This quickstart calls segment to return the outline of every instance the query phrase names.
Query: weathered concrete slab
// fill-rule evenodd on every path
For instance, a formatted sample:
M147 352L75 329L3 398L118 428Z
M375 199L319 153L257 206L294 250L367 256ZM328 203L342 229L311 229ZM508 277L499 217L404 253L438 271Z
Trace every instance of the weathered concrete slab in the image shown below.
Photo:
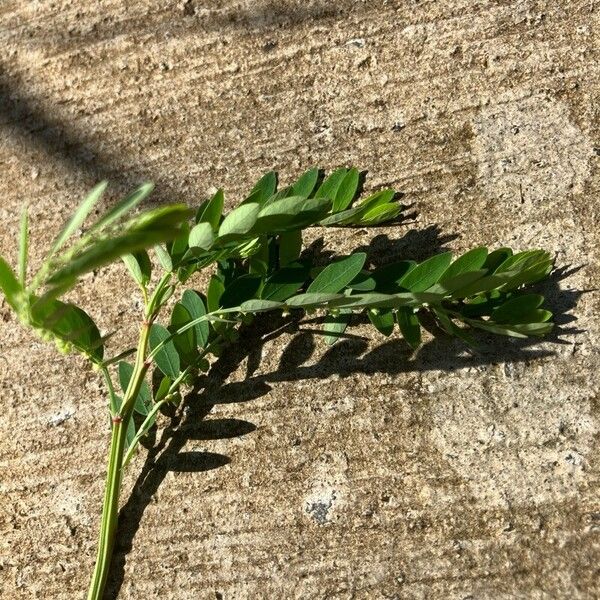
M212 396L221 403L198 425L159 435L164 453L126 509L133 527L123 533L113 589L125 575L119 598L598 598L600 553L598 291L598 284L598 219L600 142L598 45L600 7L593 0L551 1L262 2L29 2L5 0L0 7L0 252L13 260L20 205L30 201L36 257L88 188L103 176L114 182L114 195L145 178L158 182L156 200L200 201L213 186L224 186L232 203L265 169L276 168L290 180L308 166L354 165L370 171L369 186L392 185L404 191L418 216L411 225L374 231L315 231L332 250L343 252L370 245L373 260L385 260L394 251L421 258L442 247L461 251L478 244L546 247L571 274L547 287L554 307L577 316L561 345L551 341L519 347L504 341L472 356L450 340L431 342L413 357L400 341L347 342L329 350L305 334L287 333L263 346L260 362L244 358ZM78 358L61 356L16 326L3 304L0 337L0 595L4 598L82 598L94 556L107 438L102 385ZM102 269L76 297L108 329L123 324L114 345L135 339L136 302L121 268ZM125 485L130 489L145 460L140 455Z

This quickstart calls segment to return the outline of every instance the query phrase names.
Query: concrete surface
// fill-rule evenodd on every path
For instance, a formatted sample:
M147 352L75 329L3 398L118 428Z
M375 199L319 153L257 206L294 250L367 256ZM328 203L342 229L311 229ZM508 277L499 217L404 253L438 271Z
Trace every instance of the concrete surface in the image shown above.
M370 244L373 261L390 259L392 252L422 258L443 247L459 252L478 244L547 248L567 271L546 286L552 306L562 314L563 339L530 344L490 343L473 356L452 340L430 341L413 357L400 340L349 341L330 350L306 333L287 333L265 344L257 362L257 337L246 339L217 376L209 397L218 404L207 414L197 407L177 425L164 416L149 463L141 453L127 476L125 499L141 471L137 493L128 501L110 593L126 599L341 598L526 599L600 597L599 324L598 216L600 143L598 42L600 5L595 0L298 2L40 1L4 0L0 5L0 252L14 262L20 205L31 202L34 261L88 188L105 176L113 182L111 199L144 178L157 181L156 201L200 202L214 185L226 188L231 205L266 169L278 168L284 182L310 166L355 165L370 172L368 186L392 185L404 192L417 218L407 225L375 231L316 231L330 249L343 253ZM63 357L16 325L4 302L0 310L0 597L81 599L93 564L108 432L101 381L78 357ZM113 349L134 340L138 305L122 267L98 271L75 296L107 330L119 327Z

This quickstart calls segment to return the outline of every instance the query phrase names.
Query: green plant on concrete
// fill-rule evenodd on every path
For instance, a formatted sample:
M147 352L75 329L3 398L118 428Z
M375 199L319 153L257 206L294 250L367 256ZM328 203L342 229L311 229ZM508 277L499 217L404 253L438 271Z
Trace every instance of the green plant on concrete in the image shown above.
M364 313L379 332L388 337L397 329L413 349L420 344L422 319L433 320L440 329L471 344L473 329L517 337L540 336L551 330L551 313L541 307L544 298L525 289L551 272L553 259L542 249L515 253L504 247L491 252L480 246L455 259L447 251L418 264L407 259L370 270L366 254L357 252L318 267L302 251L302 231L309 226L369 226L395 219L402 210L392 189L381 190L358 201L359 173L356 169L338 169L323 180L318 169L309 170L291 185L278 190L276 172L265 174L239 206L223 215L224 197L221 190L193 211L182 204L158 208L127 218L128 214L150 193L152 185L143 185L71 241L103 194L105 183L96 187L61 231L36 274L27 280L28 231L27 212L23 212L17 275L0 256L0 288L21 322L57 344L61 351L75 350L85 355L104 376L109 399L111 439L97 558L87 599L100 599L106 583L116 532L122 475L145 435L151 430L162 407L180 402L183 389L194 384L198 375L210 371L211 361L259 312L316 312L323 317L323 332L329 344L342 337L354 314ZM105 339L90 316L76 305L60 300L89 271L121 258L141 291L144 310L137 347L105 358ZM207 288L202 294L185 284L194 273L205 269L213 270ZM153 249L161 272L153 277L148 249Z

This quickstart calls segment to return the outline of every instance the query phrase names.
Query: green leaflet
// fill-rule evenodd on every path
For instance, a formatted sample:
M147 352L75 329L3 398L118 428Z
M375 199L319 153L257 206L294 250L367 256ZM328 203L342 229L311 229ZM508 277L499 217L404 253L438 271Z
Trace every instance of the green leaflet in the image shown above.
M262 285L263 279L261 276L247 274L237 278L230 284L226 286L220 298L219 305L224 308L229 308L241 305L241 303L256 297Z
M492 311L490 319L496 323L505 324L516 324L540 322L546 322L552 315L549 311L537 310L542 304L544 299L540 294L528 294L513 297L509 299L497 308Z
M255 225L261 206L259 203L253 202L241 205L229 213L223 220L219 229L218 236L220 241L227 241L233 239L240 238L246 235Z
M326 214L331 205L330 200L326 198L305 198L301 196L291 196L270 203L260 210L252 233L277 233L292 229L298 229L316 222Z
M358 219L358 222L363 225L372 226L390 221L398 216L404 208L398 204L388 203L377 206L368 211Z
M417 293L406 293L391 294L371 293L350 296L344 295L339 299L331 302L334 307L345 307L354 309L373 308L397 308L401 306L417 306L424 303L437 304L444 298L441 295L421 292Z
M277 185L277 173L274 171L270 171L263 176L257 183L251 191L251 195L254 195L253 201L259 204L263 204L268 199L275 193Z
M170 378L166 376L162 376L158 385L154 385L153 389L154 393L154 402L157 403L166 397L169 391L172 382Z
M366 260L366 253L355 253L325 267L313 281L309 286L307 290L308 293L334 293L338 292L348 285L361 271Z
M450 295L465 288L484 277L487 272L484 268L479 270L463 272L448 278L444 276L439 282L435 284L426 291L439 294Z
M440 283L443 283L466 272L481 270L488 256L488 250L484 247L479 247L471 250L456 259L446 270L440 278ZM484 270L483 275L487 274Z
M152 404L152 395L148 383L144 380L143 380L135 400L134 410L140 414L147 415ZM123 393L126 393L134 371L134 367L129 363L122 361L118 363L118 370L119 382Z
M489 292L501 287L507 282L508 278L505 273L502 275L489 275L478 279L453 292L452 297L455 298L465 298L486 292Z
M334 213L319 221L320 226L335 226L350 225L360 220L359 217L364 211L359 207L355 207L336 213Z
M179 375L180 369L180 359L172 339L169 339L171 336L170 332L164 327L158 324L152 324L149 335L149 345L152 350L158 347L160 343L166 342L155 355L154 359L156 364L163 374L174 380Z
M104 215L89 229L88 233L98 232L106 228L114 223L124 215L133 209L149 195L154 187L152 183L144 183L111 209Z
M98 329L91 317L83 310L75 305L57 300L51 300L44 302L33 302L31 309L31 315L34 323L43 329L48 331L64 343L70 344L78 350L89 356L95 363L101 363L104 352L104 345Z
M400 286L413 292L418 292L425 291L438 281L441 276L446 270L451 262L452 256L451 252L447 252L433 257L419 264L413 269L408 272L399 282Z
M468 319L466 322L473 327L487 331L496 334L520 338L525 338L529 336L541 336L550 332L553 327L553 323L535 323L525 324L503 325L498 325L494 323L472 319Z
M346 209L352 202L358 189L359 181L359 171L355 168L351 168L345 175L341 182L333 200L333 204L332 211L335 213Z
M302 250L302 229L296 229L279 234L279 264L283 267L299 258Z
M392 203L395 193L393 189L384 189L371 195L352 208L333 214L321 220L320 224L324 226L342 225L377 224L395 217L401 212L402 206L398 204Z
M165 271L169 272L173 271L173 263L169 254L162 245L158 244L154 246L154 250L159 261L159 262Z
M347 173L347 169L341 168L334 171L326 178L318 189L315 194L315 198L326 198L332 201L336 196L339 188L343 180Z
M376 207L389 204L394 198L396 192L392 189L387 188L372 194L361 201L358 206L363 212L362 214L366 214L367 212L376 208Z
M285 308L285 304L271 300L253 299L243 302L240 306L240 311L247 313L253 313L266 312L279 309L281 308Z
M21 286L7 262L0 255L0 287L5 296L8 303L15 311L18 311L21 302L20 297L22 290Z
M545 258L533 264L529 263L527 267L518 272L511 271L498 273L499 276L512 274L503 287L503 290L507 291L514 290L525 284L533 284L547 276L552 271L553 265L553 260L550 258Z
M548 257L546 251L536 250L530 250L528 251L520 252L516 254L512 254L508 257L496 268L495 273L497 274L508 271L521 271L531 264Z
M210 313L217 311L220 307L220 300L225 288L223 281L215 275L213 275L210 280L207 290L207 308Z
M173 264L179 265L181 262L188 249L188 242L190 230L189 226L187 222L183 222L176 236L172 240L167 243L167 250L172 260Z
M136 283L143 287L151 280L151 263L148 255L145 250L140 250L133 254L126 254L121 257L126 266Z
M417 266L417 263L413 261L402 261L393 263L378 268L372 273L372 277L375 281L376 285L375 289L379 292L388 293L395 293L400 292L402 288L399 283L407 274Z
M450 335L462 339L468 346L475 347L476 345L473 339L466 330L456 325L447 313L443 310L439 308L434 308L433 311L438 323L444 331Z
M212 225L208 222L200 222L192 228L189 234L188 243L190 248L198 247L204 250L210 249L213 243L215 238Z
M182 296L181 303L188 311L192 319L198 319L206 314L206 309L202 298L194 290L185 290ZM207 346L210 330L209 322L205 321L196 324L194 328L198 345L203 348Z
M368 318L378 331L387 337L393 333L395 320L393 311L389 309L384 309L380 310L371 310L367 311Z
M63 267L59 269L48 278L47 283L56 286L67 281L76 279L84 274L102 266L125 254L135 252L148 246L161 241L176 234L176 230L162 230L125 234L119 237L106 239L95 243L92 247L78 255Z
M376 286L376 280L368 270L363 270L346 286L354 291L365 292L370 292L375 290Z
M64 244L69 237L82 225L85 219L94 206L102 196L107 186L107 182L104 181L95 186L88 196L84 200L56 238L52 246L48 256L50 257L56 253Z
M483 266L483 268L487 269L490 274L494 272L503 262L513 254L512 250L509 248L499 248L489 254Z
M331 302L345 298L342 294L322 293L306 293L294 296L288 299L285 303L289 308L304 308L302 309L325 307Z
M180 358L183 358L185 363L190 364L197 353L197 343L194 326L179 334L174 336L173 341L176 350ZM174 305L171 315L169 331L173 334L178 330L188 324L193 320L190 313L183 303L179 302Z
M196 214L196 223L207 223L211 226L212 230L216 232L218 228L222 213L224 204L224 195L223 190L219 189L212 198L209 199L202 203Z
M274 301L284 301L296 293L303 285L308 278L309 272L307 265L300 263L293 263L276 272L270 277L266 281L261 295L262 299Z
M125 449L129 448L133 442L136 434L135 427L135 423L133 417L131 417L128 422L127 429L125 444Z
M298 196L309 197L313 191L317 183L319 176L319 171L316 167L305 172L291 188L291 195Z
M411 307L400 307L396 313L396 318L402 335L411 348L415 349L421 344L421 330L419 321L417 315Z
M344 309L335 314L330 313L326 316L324 321L323 330L327 335L325 335L325 341L328 345L332 345L339 340L341 336L345 331L352 317L352 311Z

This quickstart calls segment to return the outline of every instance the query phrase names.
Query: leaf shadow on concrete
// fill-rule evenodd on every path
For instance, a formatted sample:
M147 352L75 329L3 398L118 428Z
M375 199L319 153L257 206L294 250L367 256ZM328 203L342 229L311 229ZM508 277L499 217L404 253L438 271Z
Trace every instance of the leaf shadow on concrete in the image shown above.
M23 85L20 77L15 75L9 76L0 63L0 131L4 130L12 138L56 161L72 172L88 179L90 187L102 180L108 180L113 191L120 194L128 193L143 181L153 180L155 187L153 194L153 203L167 203L181 195L158 173L149 173L139 168L128 168L122 163L124 158L108 150L99 148L89 133L81 130L72 122L66 123L55 115L55 106L50 106L46 98L38 97L29 89L26 94L22 91Z
M294 316L285 317L263 316L247 327L237 343L226 348L211 370L184 399L180 408L167 411L168 425L159 433L155 429L145 441L148 453L131 495L121 511L117 541L105 598L117 598L124 579L126 558L131 548L145 511L169 471L201 472L221 467L232 461L228 456L210 452L187 452L183 450L188 441L226 439L251 434L257 426L245 420L224 418L206 419L216 405L247 402L266 396L277 383L325 379L333 375L347 377L357 373L375 375L379 373L399 374L417 371L441 370L449 372L459 369L508 362L526 362L555 355L549 344L573 344L563 340L562 336L582 332L572 325L576 318L570 313L584 292L576 290L561 290L560 282L580 269L564 267L556 270L538 289L548 299L548 307L555 313L556 331L545 339L544 347L539 347L539 340L503 338L483 335L479 336L480 347L475 351L467 350L463 343L435 330L436 336L413 353L402 339L391 339L371 349L366 338L350 334L326 351L314 362L310 362L316 350L315 333L318 329L320 319L304 320ZM283 351L276 371L256 375L265 346L285 333L294 335ZM245 380L229 382L230 377L246 361ZM434 235L435 241L428 249L435 252L443 246L445 238ZM432 241L431 232L424 234Z
M238 4L228 8L206 8L197 0L184 1L141 16L133 11L129 17L117 20L103 19L96 22L93 28L85 27L78 29L73 27L72 14L66 11L63 15L56 15L52 22L44 29L44 36L34 36L27 42L36 47L68 44L70 48L79 46L84 48L90 45L114 40L125 36L140 40L147 40L150 35L159 38L176 36L180 39L215 33L219 34L244 32L255 34L267 34L282 30L294 30L306 24L313 24L320 27L351 16L367 15L383 9L375 3L358 3L352 0L333 2L316 1L297 3L288 1L280 2L267 1L250 3L248 7ZM263 48L266 53L275 47L275 42L267 42Z

